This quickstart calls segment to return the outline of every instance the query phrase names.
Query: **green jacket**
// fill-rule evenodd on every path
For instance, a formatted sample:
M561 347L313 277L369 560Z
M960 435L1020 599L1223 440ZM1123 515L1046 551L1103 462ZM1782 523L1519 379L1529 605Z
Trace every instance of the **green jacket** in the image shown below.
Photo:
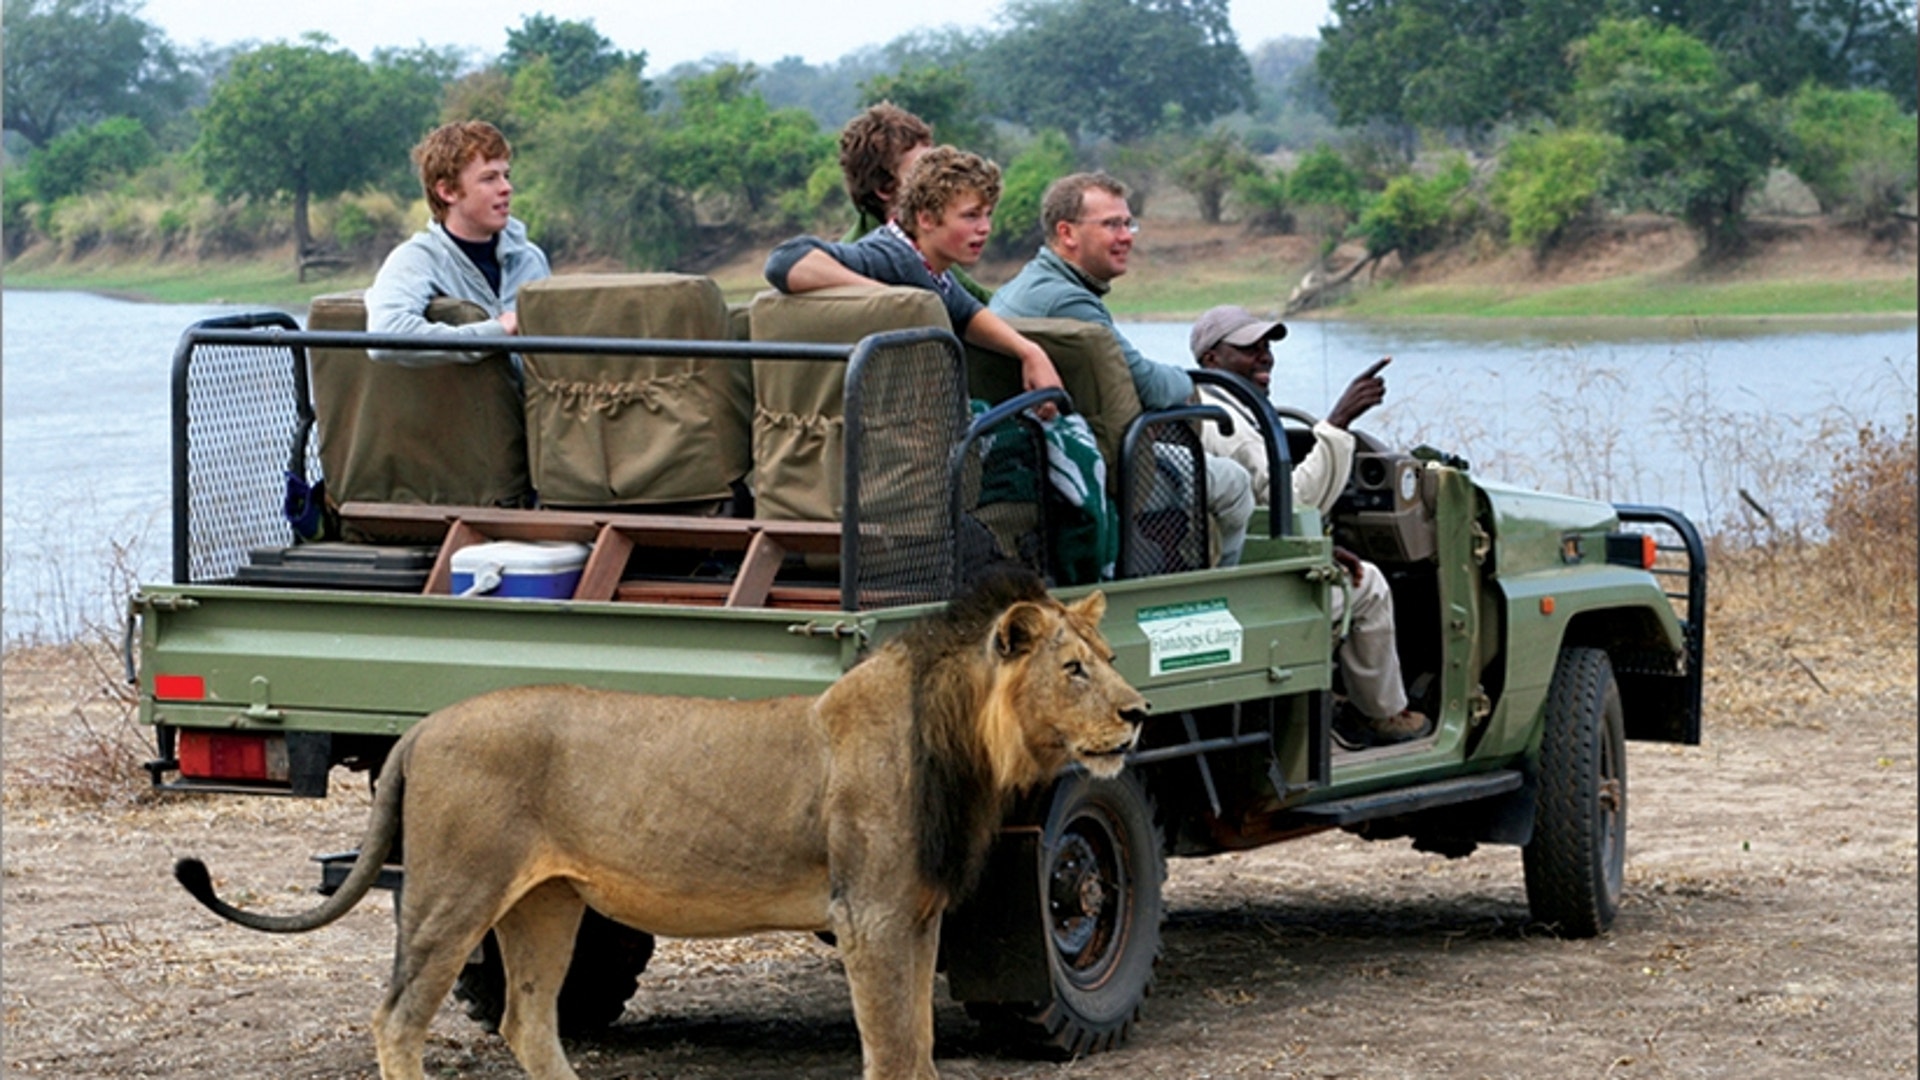
M1139 352L1114 326L1111 314L1101 298L1110 286L1088 278L1050 248L1043 246L1035 258L995 294L989 308L1003 317L1067 318L1104 325L1112 332L1123 353L1143 407L1149 410L1169 409L1188 402L1194 394L1193 380L1184 368L1151 360Z

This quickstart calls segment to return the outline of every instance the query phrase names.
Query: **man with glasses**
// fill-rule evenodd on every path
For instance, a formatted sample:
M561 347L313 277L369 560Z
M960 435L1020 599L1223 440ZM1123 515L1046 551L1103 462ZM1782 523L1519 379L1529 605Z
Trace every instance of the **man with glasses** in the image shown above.
M1353 616L1347 636L1339 643L1339 659L1348 697L1335 732L1349 748L1399 743L1426 735L1429 718L1409 706L1397 652L1392 594L1379 567L1338 546L1333 554L1350 579ZM1384 400L1385 382L1380 373L1392 358L1384 358L1354 379L1325 417L1313 426L1314 446L1291 472L1295 504L1316 507L1325 518L1346 486L1356 446L1349 424ZM1287 334L1283 322L1261 319L1236 305L1211 308L1195 321L1189 337L1194 361L1202 368L1230 371L1268 392L1274 360L1270 345ZM1205 426L1202 443L1207 453L1234 460L1251 474L1255 498L1264 504L1269 488L1269 463L1256 419L1223 389L1203 385L1202 400L1225 409L1234 420L1234 434L1224 436L1214 424ZM1348 601L1346 590L1332 591L1332 619L1337 627Z
M1172 408L1197 400L1193 381L1184 368L1148 359L1119 332L1103 299L1113 280L1125 273L1138 226L1128 206L1125 185L1106 173L1075 173L1055 181L1043 195L1042 220L1046 244L1015 277L995 293L989 309L1003 316L1068 318L1102 325L1111 330L1125 358L1143 407L1153 410ZM1238 564L1255 503L1248 471L1230 460L1210 454L1206 457L1208 508L1219 536L1219 566Z

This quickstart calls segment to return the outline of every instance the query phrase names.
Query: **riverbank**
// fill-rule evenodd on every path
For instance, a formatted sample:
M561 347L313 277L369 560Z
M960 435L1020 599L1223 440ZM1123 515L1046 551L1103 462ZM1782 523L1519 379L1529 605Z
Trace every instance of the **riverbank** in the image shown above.
M1757 221L1752 246L1739 257L1706 266L1688 230L1668 220L1642 216L1606 223L1542 260L1527 252L1469 244L1404 264L1394 257L1363 273L1328 306L1296 316L1370 320L1421 318L1590 318L1915 317L1920 281L1912 236L1894 244L1817 218ZM1196 221L1153 221L1141 235L1129 273L1108 297L1115 314L1130 319L1189 319L1213 304L1236 303L1257 311L1280 312L1296 285L1319 262L1317 241L1305 236L1253 237L1234 224L1208 226ZM232 303L301 310L317 295L366 286L376 267L354 267L298 281L290 252L283 251L227 261L129 260L100 256L60 261L27 255L6 264L7 288L74 290L172 303ZM730 300L746 300L765 286L760 274L766 247L757 244L724 263L697 269L714 277ZM1023 260L985 260L975 276L991 285L1006 281ZM1332 257L1335 271L1362 256L1349 244ZM604 265L560 265L560 273L618 269Z

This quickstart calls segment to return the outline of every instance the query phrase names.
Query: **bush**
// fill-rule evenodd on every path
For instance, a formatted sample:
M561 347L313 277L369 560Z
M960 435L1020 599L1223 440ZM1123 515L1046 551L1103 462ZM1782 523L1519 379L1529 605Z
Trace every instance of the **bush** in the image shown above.
M1619 137L1583 129L1520 135L1505 146L1490 191L1491 204L1508 218L1510 242L1543 250L1559 240L1567 226L1591 212L1625 150Z
M1295 227L1289 181L1285 173L1277 171L1269 175L1262 170L1239 177L1234 188L1234 195L1249 231L1265 234L1277 234L1291 231Z
M320 235L330 235L335 245L344 253L357 260L368 260L381 257L405 238L407 231L405 209L398 200L383 191L366 194L343 196L318 209L318 231Z
M1408 260L1438 247L1461 232L1477 214L1478 208L1471 200L1472 169L1463 156L1454 155L1435 176L1424 178L1412 173L1396 177L1362 214L1357 226L1373 256L1397 250Z
M1920 503L1915 498L1920 479L1920 460L1916 460L1916 415L1908 413L1904 435L1869 425L1858 429L1854 441L1836 454L1824 521L1831 541L1862 579L1851 593L1860 599L1883 598L1892 614L1912 620L1916 606L1916 572L1920 567Z
M1327 207L1344 223L1359 217L1365 198L1361 174L1329 146L1322 144L1302 158L1288 180L1288 193L1296 207Z
M68 130L26 160L25 179L44 206L50 206L63 198L98 189L134 173L151 163L159 153L153 140L140 122L125 116L106 119L90 126Z
M1813 190L1825 210L1872 223L1889 219L1916 183L1916 118L1903 114L1891 95L1871 90L1841 90L1809 84L1794 94L1787 104L1787 166Z
M1048 130L1013 158L1003 173L1002 194L996 210L992 242L996 250L1007 255L1030 253L1044 239L1041 221L1041 202L1046 188L1055 180L1074 171L1075 161L1071 146L1062 132Z

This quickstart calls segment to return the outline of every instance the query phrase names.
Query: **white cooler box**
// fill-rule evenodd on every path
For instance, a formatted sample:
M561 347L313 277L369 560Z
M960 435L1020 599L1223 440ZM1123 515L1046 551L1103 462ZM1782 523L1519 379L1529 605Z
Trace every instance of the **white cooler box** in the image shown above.
M467 546L454 552L451 561L451 590L454 595L511 598L571 599L589 554L588 544L558 541L495 541Z

